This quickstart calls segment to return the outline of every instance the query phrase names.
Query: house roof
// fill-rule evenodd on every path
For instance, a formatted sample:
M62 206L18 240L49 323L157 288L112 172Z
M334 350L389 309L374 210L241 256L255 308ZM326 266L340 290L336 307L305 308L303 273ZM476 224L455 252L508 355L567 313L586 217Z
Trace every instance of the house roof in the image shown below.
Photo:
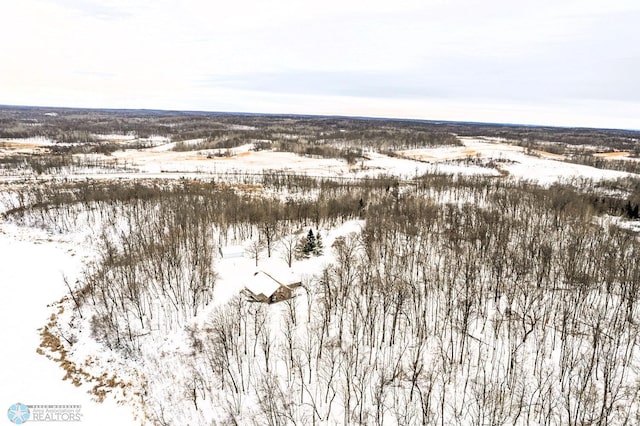
M234 246L229 246L221 247L220 249L220 253L223 258L227 258L242 257L244 256L244 249L242 246L236 245L232 245Z
M262 271L260 271L255 273L248 283L245 284L245 288L252 292L253 294L257 295L262 294L269 297L275 293L282 284L276 280L268 274Z
M277 279L277 281L287 286L294 284L301 283L301 276L297 273L290 269L282 268L272 272L266 272L271 276Z

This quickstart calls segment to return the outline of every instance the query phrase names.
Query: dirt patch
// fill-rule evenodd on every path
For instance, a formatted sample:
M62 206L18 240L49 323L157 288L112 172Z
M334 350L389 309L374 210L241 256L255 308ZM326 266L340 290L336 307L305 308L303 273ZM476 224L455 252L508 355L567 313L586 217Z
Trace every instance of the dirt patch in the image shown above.
M553 153L541 150L533 149L531 151L540 156L546 158L562 160L566 158L564 155L558 154Z
M96 376L89 373L80 366L69 359L68 353L59 337L51 331L59 328L58 323L58 316L64 312L64 306L65 298L59 302L57 313L53 313L50 317L48 322L40 331L41 341L40 346L35 350L38 354L46 356L49 359L59 363L66 373L62 380L69 380L76 386L80 386L85 383L94 385L90 392L94 395L94 399L98 402L103 402L107 394L118 388L122 390L123 396L125 396L127 390L131 385L117 379L115 375L110 377L105 373L100 376ZM85 364L90 365L91 359Z
M205 156L201 155L188 155L190 156L185 156L178 159L176 160L179 161L186 161L184 160L193 161L201 161L208 160L209 158Z
M424 155L408 155L403 158L414 159L420 161L432 162L437 160L438 159L433 156L429 155L422 154Z
M626 151L615 151L617 152L613 152L595 153L593 155L594 157L605 158L609 159L616 158L621 158L628 157L630 156L630 152Z
M40 145L32 143L5 142L0 142L0 149L13 150L34 150L42 147Z
M246 151L248 152L242 152L238 154L227 156L218 156L212 157L213 159L220 160L235 160L239 158L247 157L251 155L251 152Z

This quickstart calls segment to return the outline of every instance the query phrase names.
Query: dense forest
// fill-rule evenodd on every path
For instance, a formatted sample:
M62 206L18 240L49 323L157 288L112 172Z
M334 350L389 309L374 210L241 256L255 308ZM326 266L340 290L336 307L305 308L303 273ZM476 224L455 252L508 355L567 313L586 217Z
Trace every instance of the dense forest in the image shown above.
M591 189L558 184L548 188L484 178L427 176L409 185L390 178L348 183L291 179L279 181L281 194L296 190L297 202L280 195L265 197L247 189L262 183L228 185L187 180L171 185L154 182L123 184L92 182L28 190L5 215L10 221L64 231L90 226L99 229L98 257L85 271L73 296L73 314L63 335L69 350L89 336L139 369L149 382L139 384L149 419L156 424L174 424L181 415L201 423L310 424L327 422L348 424L628 424L640 421L638 354L640 269L636 260L640 250L636 234L597 219L604 213L625 215L630 198L607 202ZM329 249L335 261L303 286L305 290L298 298L273 306L250 303L240 295L220 306L211 300L217 279L215 250L228 242L257 238L278 248L289 236L309 227L329 229L349 220L363 220L362 232L338 237ZM191 346L187 352L156 354L157 343L165 334L183 332ZM191 318L205 316L204 327L193 328ZM638 181L616 182L617 187L634 188ZM262 182L273 182L275 177L265 174ZM177 408L167 413L166 404Z

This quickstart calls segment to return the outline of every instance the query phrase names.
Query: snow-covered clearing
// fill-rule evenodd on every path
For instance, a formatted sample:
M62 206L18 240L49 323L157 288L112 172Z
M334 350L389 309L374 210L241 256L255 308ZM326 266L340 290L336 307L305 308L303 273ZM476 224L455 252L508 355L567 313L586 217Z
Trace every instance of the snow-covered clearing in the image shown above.
M633 220L627 219L620 217L608 215L605 215L597 219L597 221L600 225L606 227L611 226L615 226L635 232L640 234L640 220Z
M328 248L322 256L315 256L299 261L294 261L291 268L288 268L281 245L285 242L283 238L275 244L275 249L271 257L267 257L264 253L259 257L258 266L250 254L246 253L241 258L217 259L216 270L219 275L214 292L214 305L226 304L230 299L238 294L251 279L255 272L264 271L276 278L293 276L299 278L304 282L309 281L333 260L331 252ZM319 230L326 246L330 247L337 237L360 232L365 222L355 220L347 222L336 228ZM310 228L299 229L297 240L305 235Z
M454 174L471 175L500 176L499 170L492 168L479 166L474 164L449 164L433 162L416 161L410 158L391 157L387 155L375 153L367 153L369 160L365 161L362 170L358 170L355 174L360 177L374 177L381 174L387 174L400 177L400 178L409 179L426 174ZM440 148L438 151L442 150L446 152L451 148Z
M630 176L630 173L602 169L559 161L564 157L554 154L535 150L536 156L529 155L523 147L500 142L473 138L460 138L465 146L459 147L433 148L402 151L401 154L408 158L436 163L445 162L453 160L478 159L492 160L499 164L500 169L505 171L515 178L530 180L545 185L560 181L565 181L576 178L584 178L596 180L613 179Z
M95 136L97 139L115 143L124 142L128 142L137 139L136 135L130 134L96 134Z
M515 178L533 181L544 185L576 178L599 180L626 177L629 173L602 169L563 162L564 156L534 149L531 156L523 147L510 144L500 140L481 139L466 137L461 139L464 146L429 148L400 151L396 157L374 152L365 153L366 158L350 166L344 160L300 156L290 152L253 151L251 144L227 150L208 150L179 152L171 151L176 143L170 143L146 149L113 152L112 157L131 164L143 173L186 173L217 174L235 172L257 173L266 170L278 169L286 172L299 173L315 176L373 177L385 174L407 179L428 173L500 176L507 174ZM217 156L219 151L228 151L228 156Z
M103 142L120 143L139 142L152 144L149 148L116 151L109 155L97 154L76 154L77 158L106 164L126 165L127 172L138 173L128 177L137 178L141 175L153 175L162 178L173 178L172 174L197 174L210 177L232 173L260 173L266 170L280 170L284 172L323 177L370 178L382 175L392 175L402 179L409 179L426 174L480 175L500 177L509 176L545 185L577 178L600 180L615 179L631 175L629 173L564 162L564 156L543 151L526 149L500 139L461 137L463 146L449 146L398 151L395 156L374 152L365 152L365 157L350 165L340 159L303 156L292 153L266 150L256 152L252 143L229 149L206 149L191 151L173 151L177 143L158 136L142 139L135 139L130 135L98 135ZM0 140L0 156L16 153L40 153L53 144L48 139ZM95 174L96 178L122 177L121 171L105 169L90 171L79 169L55 173L56 177L81 178L91 177ZM593 154L598 157L636 161L625 152ZM190 145L200 143L203 139L192 139L180 143ZM45 179L54 177L44 173L39 177ZM15 179L14 175L5 179Z
M239 151L229 157L213 157L209 158L206 152L192 151L178 152L158 149L116 152L113 157L133 163L142 171L146 173L175 172L222 173L241 171L255 173L270 169L277 169L292 172L302 172L312 175L332 176L348 173L349 168L344 162L333 159L318 159L306 157L302 157L292 153L263 151L258 152L248 151Z
M73 283L75 275L83 265L82 253L77 244L73 241L52 236L42 231L27 230L7 225L0 225L0 253L2 276L0 283L4 307L0 311L0 338L3 343L0 350L2 362L0 369L0 406L3 410L17 402L29 405L75 405L80 404L83 424L98 425L130 425L137 424L129 407L117 405L115 401L108 398L101 404L94 401L88 391L92 385L74 386L69 380L63 381L65 372L59 365L36 352L40 344L39 332L57 308L50 306L68 294L63 279L63 273ZM49 424L67 424L67 422L53 422Z
M465 174L500 176L499 172L495 169L475 165L453 164L431 164L411 159L394 157L374 152L366 152L367 158L349 166L345 161L337 159L307 157L288 152L266 151L251 151L251 144L227 150L230 156L214 156L222 150L209 150L178 152L170 150L176 145L172 143L144 150L114 152L113 157L133 164L145 173L176 172L217 173L242 172L254 173L275 169L293 173L302 173L314 176L371 177L388 174L404 178L411 178L427 173ZM449 147L434 149L434 152L449 152Z

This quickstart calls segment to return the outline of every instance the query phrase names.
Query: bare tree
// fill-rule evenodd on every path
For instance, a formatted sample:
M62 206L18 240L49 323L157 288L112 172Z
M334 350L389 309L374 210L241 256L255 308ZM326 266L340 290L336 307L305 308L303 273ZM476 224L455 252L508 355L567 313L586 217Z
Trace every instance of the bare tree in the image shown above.
M258 263L264 249L265 249L265 245L264 241L256 238L252 240L246 245L245 250L248 255L255 260L255 266L258 267L259 263Z
M298 243L299 239L296 234L291 234L281 239L280 245L282 248L282 253L281 255L284 261L287 262L288 267L291 268L294 259L296 254L296 247Z

